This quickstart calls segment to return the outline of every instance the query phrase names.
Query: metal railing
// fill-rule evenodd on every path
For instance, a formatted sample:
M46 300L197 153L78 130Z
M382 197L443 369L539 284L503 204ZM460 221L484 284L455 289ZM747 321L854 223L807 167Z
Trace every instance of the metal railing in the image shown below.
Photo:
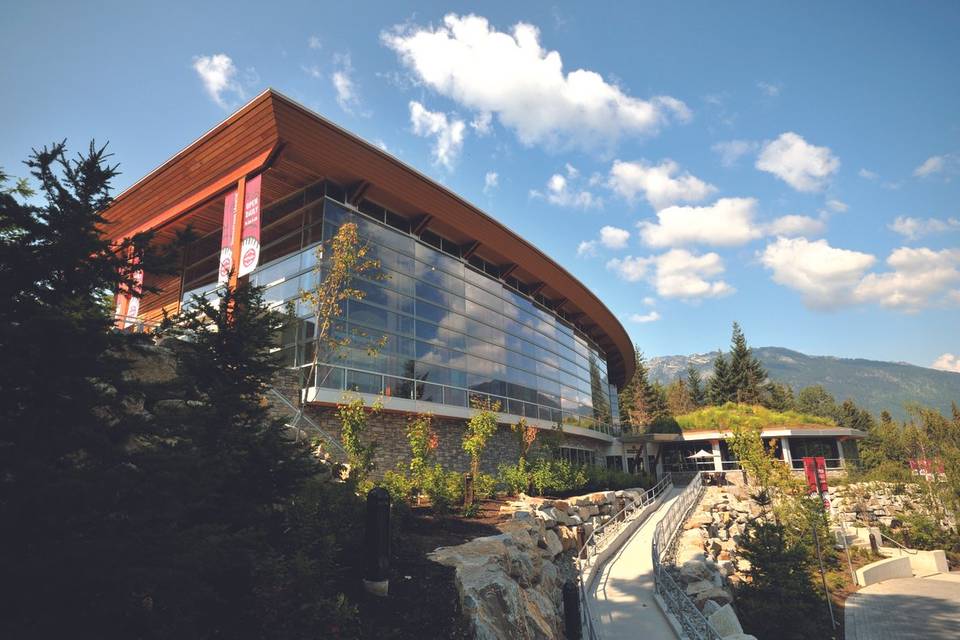
M609 520L596 527L577 548L575 558L578 586L580 594L582 625L588 639L594 640L598 638L595 628L583 577L584 572L592 566L599 554L603 552L618 535L623 528L637 518L645 508L657 500L672 483L671 474L667 474L657 484L643 493L638 502L626 502L624 507L616 513L611 515Z
M114 326L117 331L128 333L149 333L158 327L160 323L155 321L146 320L133 316L114 315ZM119 326L122 322L122 328Z
M559 419L564 426L573 426L599 432L614 437L621 435L621 425L597 423L591 419L562 413L560 409L458 386L434 383L426 380L392 375L361 369L321 363L315 372L313 381L306 381L309 386L336 391L348 391L409 400L416 400L452 406L469 408L471 400L476 399L482 401L487 399L499 403L501 413L548 421L556 423ZM356 375L363 383L351 382L350 374ZM521 412L513 411L514 407L520 408ZM306 368L311 365L303 365L297 368Z
M294 413L294 416L291 422L286 423L287 428L296 429L298 438L302 430L300 427L300 420L304 421L313 429L323 442L327 444L340 453L343 459L347 459L347 453L341 444L338 439L325 432L321 427L275 388L270 387L268 392Z
M677 534L681 526L703 495L704 489L701 474L697 473L676 499L656 526L651 550L654 570L654 576L656 592L679 623L686 637L697 640L721 640L722 636L717 632L663 564L674 556L679 538Z
M901 556L905 552L910 555L918 555L918 550L908 548L896 540L880 531L881 540L884 539L894 543L899 549Z

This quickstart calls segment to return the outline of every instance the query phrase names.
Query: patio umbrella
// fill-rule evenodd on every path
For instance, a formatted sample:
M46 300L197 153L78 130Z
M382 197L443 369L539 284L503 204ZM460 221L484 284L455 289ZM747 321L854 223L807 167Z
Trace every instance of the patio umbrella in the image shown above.
M712 461L714 457L712 453L702 449L686 457L695 461L698 466L701 461L709 460Z

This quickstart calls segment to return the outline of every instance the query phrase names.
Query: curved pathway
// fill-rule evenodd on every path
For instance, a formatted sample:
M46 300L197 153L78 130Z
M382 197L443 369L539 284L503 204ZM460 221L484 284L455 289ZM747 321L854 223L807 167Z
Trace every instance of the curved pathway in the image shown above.
M906 578L886 580L861 589L847 598L844 609L845 637L849 640L892 640L906 638L921 638L925 640L956 639L960 630L960 573L949 573L920 578Z
M606 563L588 591L591 610L599 637L610 640L641 638L645 640L676 640L677 636L664 614L654 600L654 580L652 560L652 541L654 529L684 487L673 487L664 494L659 508L648 516L638 529Z

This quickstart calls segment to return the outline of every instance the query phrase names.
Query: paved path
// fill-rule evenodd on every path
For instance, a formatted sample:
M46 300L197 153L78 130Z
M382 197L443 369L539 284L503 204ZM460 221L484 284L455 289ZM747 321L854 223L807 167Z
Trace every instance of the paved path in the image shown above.
M924 578L905 578L888 580L868 586L851 595L847 600L844 608L846 640L898 640L906 638L921 638L925 640L955 639L960 637L960 573L938 574Z
M653 512L616 554L611 557L602 569L589 593L591 611L597 625L598 634L602 639L615 640L625 638L649 640L677 640L671 626L653 598L654 584L651 549L654 528L684 487L675 487L666 492L659 508Z

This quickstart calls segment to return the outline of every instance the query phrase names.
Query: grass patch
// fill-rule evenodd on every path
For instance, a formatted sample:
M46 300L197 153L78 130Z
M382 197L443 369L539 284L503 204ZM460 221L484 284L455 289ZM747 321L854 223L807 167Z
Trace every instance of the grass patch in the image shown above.
M731 402L720 406L709 406L687 414L675 417L675 421L682 431L726 430L744 426L759 429L771 426L785 426L814 425L837 426L832 419L792 411L777 412L758 405L735 404Z

